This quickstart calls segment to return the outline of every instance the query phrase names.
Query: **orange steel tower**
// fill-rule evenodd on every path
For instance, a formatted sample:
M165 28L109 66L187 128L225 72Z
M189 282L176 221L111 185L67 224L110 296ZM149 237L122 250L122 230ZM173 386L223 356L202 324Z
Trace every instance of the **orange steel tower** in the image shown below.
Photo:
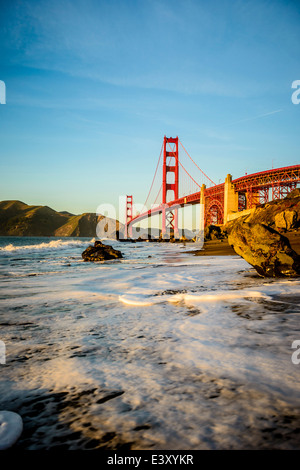
M162 203L163 207L162 214L162 237L170 234L170 229L173 229L175 238L178 238L178 210L169 211L166 215L167 195L168 191L173 191L173 195L169 200L177 200L179 196L179 165L178 160L179 156L178 149L178 137L174 138L164 136L163 155L163 172L162 195ZM172 182L168 181L168 174L174 174L173 180ZM168 158L168 164L166 163Z
M128 225L131 220L132 220L133 216L133 196L131 195L127 195L126 198L126 221L125 225L127 233L127 237L131 237L132 235L132 226L130 225L131 226Z

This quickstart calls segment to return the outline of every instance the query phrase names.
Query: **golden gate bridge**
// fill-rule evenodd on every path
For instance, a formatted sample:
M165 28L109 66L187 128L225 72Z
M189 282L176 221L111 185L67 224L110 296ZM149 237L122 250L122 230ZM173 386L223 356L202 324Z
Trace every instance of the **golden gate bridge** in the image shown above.
M133 224L138 223L145 219L161 214L161 228L162 237L168 237L172 230L175 238L179 238L178 223L178 209L183 208L188 205L203 204L204 225L216 224L221 225L235 218L251 212L258 205L276 199L282 199L300 183L300 165L296 165L268 170L243 176L233 180L231 174L228 174L224 182L220 184L214 183L195 162L185 148L178 137L174 138L165 136L163 142L153 179L142 211L134 216L133 195L126 195L126 218L127 236L131 236ZM184 157L179 158L179 147ZM159 188L157 192L157 181Z

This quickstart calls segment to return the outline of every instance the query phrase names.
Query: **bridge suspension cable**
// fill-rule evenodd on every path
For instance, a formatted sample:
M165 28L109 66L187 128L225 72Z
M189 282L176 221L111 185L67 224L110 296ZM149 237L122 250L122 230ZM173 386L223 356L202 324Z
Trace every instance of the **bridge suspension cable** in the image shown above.
M183 145L179 138L178 139L178 140L183 149L187 155L194 164L207 179L215 186L217 184L213 182L205 173L195 162L189 154ZM196 184L198 184L197 182Z
M156 176L158 170L162 155L163 147L163 143L162 145L159 158L158 161L155 172L150 188L145 202L144 205L145 208L147 208L147 204L150 194L152 190L153 186Z
M162 190L162 183L160 187L160 188L156 197L154 201L154 204L156 204L160 194Z
M162 158L163 146L165 144L162 144L162 145L159 158L158 161L153 179L151 185L150 189L147 196L144 206L147 211L147 204L152 190L154 185L154 184L157 174L159 166L160 163ZM153 205L154 205L161 202L159 199L162 189L162 183L161 183L157 194L155 199L154 200ZM170 165L171 159L173 157L169 157L168 165L169 163ZM173 151L169 143L168 144L170 147L171 151Z
M190 174L185 168L179 159L178 158L178 162L185 172L194 183L200 188L201 188L201 185L198 184ZM169 146L172 152L173 149L172 149L170 144L168 143ZM178 140L179 142L179 139Z
M188 153L179 138L177 139L189 160L185 162L178 158L178 162L183 171L184 178L181 178L180 187L180 195L185 196L197 192L201 187L202 182L206 180L211 185L216 186L216 183L213 182L197 164ZM164 142L161 147L154 175L141 213L146 212L150 209L152 205L155 206L162 203L162 189L163 185L160 181L159 168L162 168L162 159ZM191 175L194 166L200 171L200 179L198 183ZM167 165L171 165L172 155L175 150L168 141L168 145L170 152ZM155 193L157 193L155 199L154 198ZM189 161L193 163L188 164Z

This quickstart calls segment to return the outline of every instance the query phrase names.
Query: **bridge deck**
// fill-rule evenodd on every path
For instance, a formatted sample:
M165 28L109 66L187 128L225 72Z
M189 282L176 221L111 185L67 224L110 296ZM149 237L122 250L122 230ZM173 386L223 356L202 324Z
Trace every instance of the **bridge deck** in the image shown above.
M235 187L236 192L259 191L257 190L270 188L280 185L285 186L292 183L300 183L300 164L291 166L268 170L243 176L232 181ZM149 217L160 214L165 208L166 212L188 205L199 204L200 198L200 191L194 193L168 202L164 205L162 204L140 214L129 221L128 226L143 220ZM216 199L220 201L220 200L224 199L224 183L222 183L217 185L206 188L204 195L206 200L208 199L212 201Z

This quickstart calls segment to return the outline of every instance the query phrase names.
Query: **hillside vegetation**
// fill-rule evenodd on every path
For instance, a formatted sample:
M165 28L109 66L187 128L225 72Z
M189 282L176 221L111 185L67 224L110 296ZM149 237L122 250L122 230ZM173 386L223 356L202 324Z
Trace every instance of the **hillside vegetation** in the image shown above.
M14 200L0 202L0 236L46 236L69 237L83 237L96 236L97 224L100 229L100 237L114 238L116 235L116 231L123 232L124 226L117 221L107 217L93 213L86 213L78 215L71 214L65 211L58 212L47 206L38 206L28 205L20 201Z

